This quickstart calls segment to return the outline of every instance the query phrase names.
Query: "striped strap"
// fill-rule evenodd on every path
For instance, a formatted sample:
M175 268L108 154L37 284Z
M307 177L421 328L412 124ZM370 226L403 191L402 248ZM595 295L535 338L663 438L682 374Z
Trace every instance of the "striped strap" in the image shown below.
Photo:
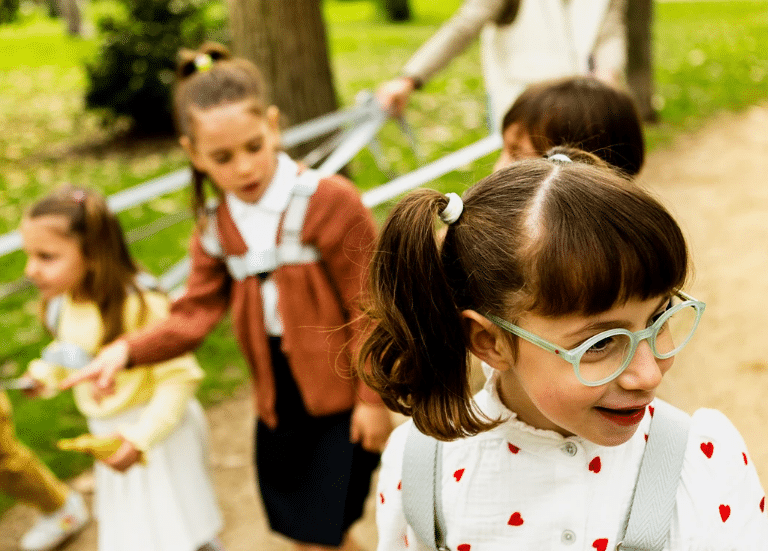
M404 512L408 523L422 543L430 548L440 551L449 551L445 544L445 535L441 496L442 468L441 454L442 444L439 440L425 435L418 430L415 425L411 425L406 442L402 467L403 503Z
M691 418L684 412L660 400L656 400L654 414L649 431L649 436L645 452L643 456L625 533L623 540L617 546L617 551L661 551L667 541L686 449Z

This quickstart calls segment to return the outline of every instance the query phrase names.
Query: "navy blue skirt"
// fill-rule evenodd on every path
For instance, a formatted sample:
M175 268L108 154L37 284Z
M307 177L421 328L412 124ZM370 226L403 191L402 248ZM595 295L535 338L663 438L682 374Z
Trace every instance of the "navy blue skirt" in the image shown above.
M298 542L339 547L347 530L362 515L364 503L370 488L371 476L379 462L379 455L365 451L360 445L349 443L351 411L316 418L308 414L285 357L280 349L280 338L269 338L276 386L278 426L274 431L260 421L256 425L255 460L258 484L271 529Z

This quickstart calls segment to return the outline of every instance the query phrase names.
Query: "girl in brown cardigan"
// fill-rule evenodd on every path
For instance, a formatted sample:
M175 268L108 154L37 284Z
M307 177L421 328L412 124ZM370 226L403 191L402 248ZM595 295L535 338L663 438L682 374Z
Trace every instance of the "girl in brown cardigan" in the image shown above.
M263 105L263 85L257 67L243 59L231 58L224 47L207 43L198 51L181 51L174 102L181 143L193 164L194 210L198 224L190 242L191 270L185 294L174 303L168 320L114 341L76 380L96 377L105 389L116 371L126 366L162 361L195 348L230 308L238 343L251 368L257 416L255 459L259 486L271 528L295 541L297 549L358 549L347 533L351 524L361 516L372 473L391 427L390 416L378 397L355 377L351 364L359 329L358 303L375 236L374 223L353 185L341 176L321 177L312 171L302 169L280 150L277 107ZM207 208L203 183L210 180L218 196L218 205Z

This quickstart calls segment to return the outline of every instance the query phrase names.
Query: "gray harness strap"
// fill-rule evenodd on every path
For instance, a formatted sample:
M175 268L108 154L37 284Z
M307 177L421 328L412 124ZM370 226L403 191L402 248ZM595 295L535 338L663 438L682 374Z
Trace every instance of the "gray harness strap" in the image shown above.
M442 442L420 432L414 424L410 428L407 437L403 460L402 477L403 507L408 524L412 527L420 541L432 549L445 550L445 535L441 496L442 478L442 462L441 458Z
M617 545L616 551L661 551L668 538L688 437L690 418L686 413L660 400L656 400L654 416L651 422L648 440L641 464L623 539ZM436 439L425 435L412 425L407 436L403 459L402 476L403 507L407 521L423 544L439 551L450 551L445 542L445 523L442 510L441 491L441 463L442 443Z
M651 422L648 441L641 465L630 510L626 531L622 542L617 545L617 551L661 551L668 537L670 523L674 510L677 490L686 450L690 425L690 417L684 412L660 400L656 400L654 417Z
M41 353L41 359L51 364L61 366L72 370L84 368L93 358L85 349L74 343L54 341L45 347ZM59 295L48 301L45 313L45 323L53 336L57 338L63 303L63 296ZM136 283L140 288L154 290L158 290L159 285L157 279L149 273L139 272L135 278Z
M222 248L215 216L209 217L207 226L201 237L201 243L205 251L211 256L224 259L229 273L234 279L239 281L257 274L271 272L281 265L304 264L320 261L320 255L316 248L301 242L301 235L310 199L318 187L320 176L315 170L305 170L300 176L292 191L291 197L285 211L281 230L281 237L275 249L267 253L248 251L242 255L225 255Z

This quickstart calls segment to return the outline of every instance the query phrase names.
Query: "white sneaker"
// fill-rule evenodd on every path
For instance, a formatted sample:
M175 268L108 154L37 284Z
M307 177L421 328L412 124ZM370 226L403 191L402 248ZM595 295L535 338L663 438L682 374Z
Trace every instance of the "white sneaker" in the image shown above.
M35 524L22 538L20 542L20 550L25 551L50 551L70 537L84 528L90 520L90 515L81 494L73 490L69 494L64 505L58 510L48 515L41 515Z

